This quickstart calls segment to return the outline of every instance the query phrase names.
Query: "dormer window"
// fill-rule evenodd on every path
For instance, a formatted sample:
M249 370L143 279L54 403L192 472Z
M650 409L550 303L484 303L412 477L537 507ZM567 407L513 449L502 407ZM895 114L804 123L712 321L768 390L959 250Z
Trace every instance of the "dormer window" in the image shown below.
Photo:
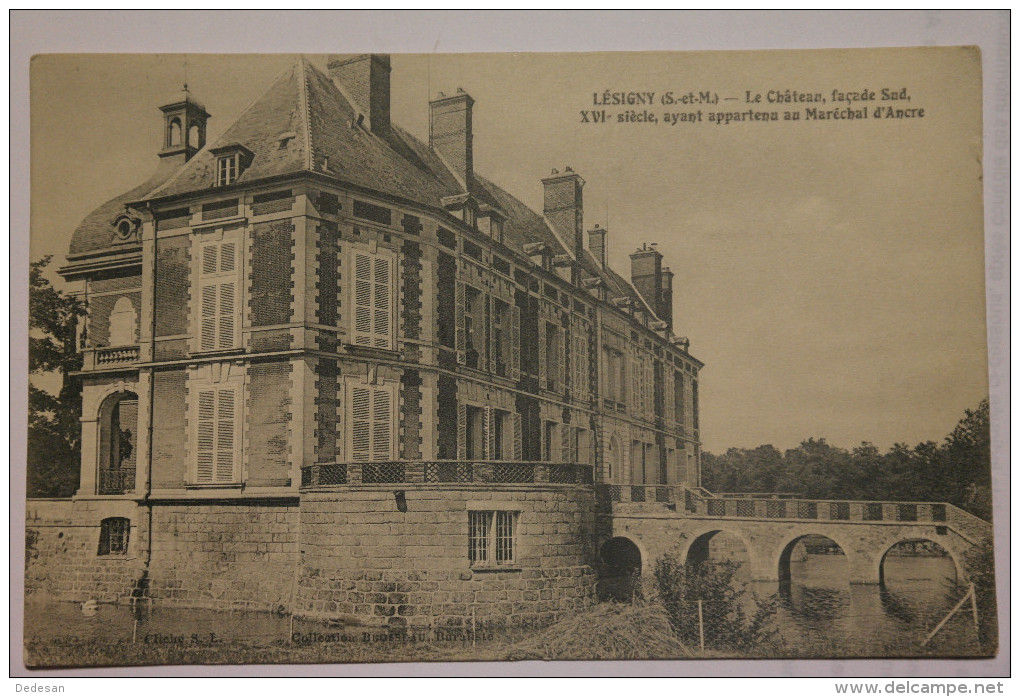
M488 205L481 205L479 211L478 229L489 237L495 241L503 243L503 226L504 214L500 211Z
M459 218L468 226L478 230L478 203L467 193L463 193L455 196L451 196L442 198L441 202L445 209L453 215Z
M215 186L220 187L234 184L253 158L252 152L238 144L210 149L216 157L216 175Z
M236 181L238 174L238 154L219 157L217 161L217 186L224 186L232 184Z

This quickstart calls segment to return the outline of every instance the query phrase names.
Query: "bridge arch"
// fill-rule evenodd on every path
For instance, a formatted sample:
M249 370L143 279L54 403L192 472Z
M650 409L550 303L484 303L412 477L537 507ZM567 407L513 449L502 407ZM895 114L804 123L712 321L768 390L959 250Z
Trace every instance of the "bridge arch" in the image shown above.
M682 552L681 562L686 565L696 565L708 560L709 556L709 546L712 540L721 534L733 537L742 544L747 559L747 572L753 576L755 565L754 552L755 548L745 533L740 528L727 526L718 526L699 530L689 536L690 542Z
M776 569L778 581L782 584L789 583L792 579L792 572L791 568L792 556L797 544L806 538L813 537L819 537L827 539L837 545L846 559L847 565L848 578L853 577L853 565L855 561L849 545L841 535L832 535L831 531L808 530L800 532L790 538L782 538L787 541L781 543L776 551L772 563L772 568Z
M644 565L651 561L637 540L624 536L615 536L604 540L599 549L597 567L600 599L611 599L619 601L630 601L644 571Z
M885 563L890 551L899 544L913 542L931 542L944 551L953 562L956 583L966 583L967 575L957 553L952 549L950 545L934 537L922 533L907 537L897 538L886 544L876 556L876 566L875 573L880 585L885 586Z

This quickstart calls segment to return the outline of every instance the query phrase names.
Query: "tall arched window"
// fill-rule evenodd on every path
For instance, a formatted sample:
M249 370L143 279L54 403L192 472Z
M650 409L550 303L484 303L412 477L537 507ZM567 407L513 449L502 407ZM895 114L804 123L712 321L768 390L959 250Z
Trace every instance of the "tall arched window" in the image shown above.
M99 413L100 437L100 449L98 487L98 494L122 494L135 488L136 451L138 432L138 396L132 392L119 392L108 397L101 406Z
M125 346L137 344L137 319L135 309L129 297L122 297L117 300L110 314L109 329L109 342L111 346Z
M201 135L199 126L193 124L190 128L188 134L188 145L195 148L201 148L204 144L201 140Z

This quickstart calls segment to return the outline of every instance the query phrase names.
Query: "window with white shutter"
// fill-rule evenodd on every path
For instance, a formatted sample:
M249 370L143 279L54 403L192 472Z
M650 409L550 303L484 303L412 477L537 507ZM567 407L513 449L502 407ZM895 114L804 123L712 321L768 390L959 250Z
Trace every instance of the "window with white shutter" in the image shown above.
M376 385L348 383L348 411L349 449L348 458L352 461L388 461L394 458L394 435L395 421L393 411L395 402L394 387L390 385Z
M240 305L238 275L240 256L240 240L234 235L218 240L211 240L200 243L200 260L198 302L198 351L211 351L231 349L238 345L237 333Z
M353 298L353 341L355 345L389 349L393 348L394 323L393 319L394 309L394 259L388 254L354 250L353 255L353 269L351 294Z
M240 390L238 385L197 387L196 414L195 463L194 482L200 484L230 483L238 481L239 444Z

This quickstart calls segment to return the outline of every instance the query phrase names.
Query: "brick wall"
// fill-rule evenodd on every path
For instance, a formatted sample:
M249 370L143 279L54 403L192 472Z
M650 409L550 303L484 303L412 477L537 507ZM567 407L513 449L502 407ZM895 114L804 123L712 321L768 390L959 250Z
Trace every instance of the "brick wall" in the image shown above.
M479 626L541 624L594 603L594 505L592 491L582 488L542 489L531 486L517 490L479 488L406 490L407 512L398 511L392 488L304 494L301 509L301 545L303 565L296 610L301 615L341 618L366 624L400 626L465 626L471 623L472 612ZM473 571L468 562L468 510L483 510L487 508L518 511L517 564L513 570Z
M290 445L288 435L291 408L290 387L292 367L289 362L276 361L255 363L248 366L249 392L246 413L246 431L248 435L248 448L244 454L248 469L247 484L255 486L268 486L285 484L290 475L288 457Z
M186 446L188 437L185 418L186 410L186 373L184 369L155 372L154 377L152 450L152 487L157 488L178 487L183 485L187 477Z
M339 375L338 362L334 360L320 359L316 364L315 402L316 406L315 426L316 448L316 461L322 463L336 462L341 457L338 451L337 429L339 425L338 410Z
M89 309L89 315L88 330L90 343L96 346L110 346L110 315L117 301L124 297L129 299L135 312L135 336L138 337L138 321L141 309L141 293L137 291L97 296L90 298L88 305Z
M456 459L458 447L457 413L458 407L457 380L449 375L439 375L438 379L437 414L436 412L438 455L439 459Z
M421 388L422 382L420 374L417 370L405 370L401 377L399 398L400 402L400 458L407 460L421 460L422 430L422 395Z
M313 279L317 293L316 301L317 309L317 323L329 327L336 327L339 323L339 293L340 273L338 251L339 253L339 227L334 221L320 221L318 225L318 256L319 278ZM337 349L337 336L335 332L319 331L318 349L334 353Z
M292 250L295 226L289 219L263 223L257 223L252 226L252 258L250 282L250 306L252 313L252 326L266 326L290 322L292 317L293 284L292 269Z
M402 295L401 312L402 334L405 338L417 340L421 338L422 302L421 298L422 290L422 279L421 246L417 242L405 241L402 248L401 281L401 289Z
M188 317L190 261L190 238L186 236L173 237L157 239L156 244L157 259L155 305L155 337L188 334Z

